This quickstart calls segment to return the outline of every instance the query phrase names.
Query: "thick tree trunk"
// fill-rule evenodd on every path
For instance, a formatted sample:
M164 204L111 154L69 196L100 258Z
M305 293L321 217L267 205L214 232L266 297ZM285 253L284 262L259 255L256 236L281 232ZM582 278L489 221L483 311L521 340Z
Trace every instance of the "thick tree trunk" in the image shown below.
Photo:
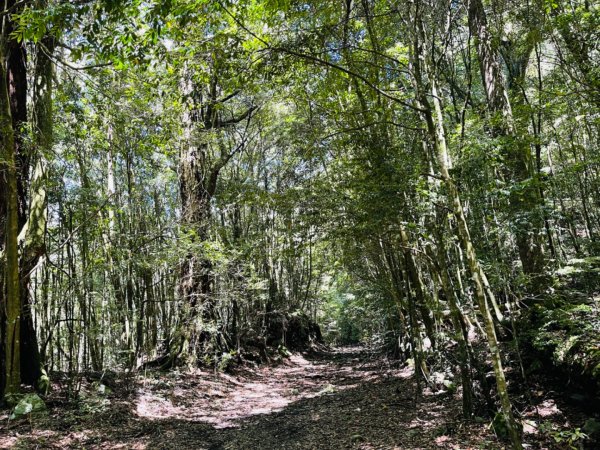
M220 146L221 158L211 158L209 142L218 132L245 120L249 121L255 107L251 107L235 118L221 121L220 106L237 94L225 96L223 100L218 99L218 78L212 74L205 101L197 101L201 96L198 89L190 79L182 80L182 95L193 100L183 115L184 135L184 144L180 150L179 173L179 182L182 211L181 223L183 232L187 239L190 249L181 262L178 292L184 306L182 336L174 341L175 346L171 350L169 365L188 346L187 355L202 354L210 350L226 351L229 346L222 329L218 330L216 308L213 296L214 282L212 262L204 253L203 244L208 241L211 218L211 201L215 193L220 171L243 146L243 141L234 149L228 150Z
M21 300L22 304L21 327L21 337L22 351L21 368L23 382L32 385L38 384L39 389L46 390L48 381L42 365L36 333L33 323L32 310L32 301L29 286L32 273L45 253L45 237L47 218L47 204L46 187L47 179L46 154L52 149L53 137L52 84L53 66L50 56L54 50L55 45L53 37L47 37L42 40L41 45L37 45L33 95L34 99L33 110L33 138L36 162L35 169L31 184L28 216L27 221L20 232L20 240L24 241L21 262Z
M534 172L533 156L528 142L518 131L513 116L508 92L500 64L499 53L489 29L486 14L481 0L469 0L469 27L475 39L482 81L486 95L488 108L491 115L492 133L496 136L503 138L502 152L507 168L508 181L512 184L509 199L512 219L515 226L515 237L524 273L534 275L542 273L544 268L544 255L541 232L543 225L543 216L541 212L541 201L538 189L533 182Z
M13 339L18 345L20 358L6 354L7 364L19 363L21 381L33 385L39 380L43 372L31 309L31 301L28 288L30 276L44 250L45 214L45 167L42 155L39 159L33 179L31 207L28 211L29 196L28 187L30 165L33 152L25 149L24 132L27 120L27 96L28 90L25 46L10 35L13 30L13 23L8 19L2 32L2 96L6 95L9 115L3 110L3 120L10 119L12 127L12 136L5 139L12 141L12 160L6 163L10 166L7 174L6 199L0 199L0 203L5 202L9 221L6 234L7 271L11 270L9 260L13 249L9 245L12 234L13 206L16 215L17 242L22 242L23 252L20 259L18 279L20 284L18 291L19 300L16 315L19 322L17 330L18 339ZM34 112L34 139L35 151L42 153L51 143L52 120L51 113L51 97L52 69L50 60L45 53L40 52L35 69ZM12 275L8 272L7 285L7 314L10 314L11 294L15 292L10 286L13 281ZM46 38L42 41L52 52L54 45L53 41ZM11 8L17 6L17 2L9 1L7 6ZM10 336L6 336L6 345L9 345ZM16 195L16 201L13 205L12 194ZM11 170L16 171L12 180ZM12 351L17 351L15 346Z
M196 146L188 145L181 151L180 162L180 176L179 181L182 206L182 224L183 230L187 235L191 249L184 257L180 267L179 295L187 310L185 319L188 323L184 324L187 334L185 338L192 351L204 351L211 337L208 327L215 322L214 304L211 294L213 290L211 272L213 266L206 256L202 255L201 244L207 241L210 221L210 202L214 192L212 187L208 185L207 180L206 154L207 146L204 142Z
M0 167L2 175L0 190L2 194L3 214L0 218L4 245L3 259L4 263L2 278L5 282L3 297L4 346L3 371L4 394L9 395L19 392L21 382L20 365L20 308L18 246L18 205L17 172L15 156L15 141L7 81L6 50L4 36L0 36L0 140L1 146Z
M30 169L31 154L25 147L25 131L27 123L27 96L28 92L27 69L27 55L24 43L19 42L9 34L15 30L10 19L7 23L7 48L6 52L7 62L8 91L13 127L15 151L15 159L17 167L18 213L18 225L21 230L27 220L28 192L28 184ZM16 7L16 0L8 1L8 7Z

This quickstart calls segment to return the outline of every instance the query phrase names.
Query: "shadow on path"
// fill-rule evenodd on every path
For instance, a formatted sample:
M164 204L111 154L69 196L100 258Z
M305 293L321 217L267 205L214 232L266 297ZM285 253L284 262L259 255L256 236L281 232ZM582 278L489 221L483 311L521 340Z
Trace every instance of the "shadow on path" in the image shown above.
M181 449L340 449L501 448L483 424L463 426L460 420L460 398L445 393L425 395L415 406L414 397L414 384L409 370L394 367L387 360L375 357L361 349L337 349L336 351L305 356L296 354L277 367L265 367L252 370L246 369L234 375L218 374L200 371L171 373L144 377L137 380L133 394L128 397L113 395L101 402L97 409L81 415L81 406L76 411L54 408L46 419L10 424L0 429L0 448Z

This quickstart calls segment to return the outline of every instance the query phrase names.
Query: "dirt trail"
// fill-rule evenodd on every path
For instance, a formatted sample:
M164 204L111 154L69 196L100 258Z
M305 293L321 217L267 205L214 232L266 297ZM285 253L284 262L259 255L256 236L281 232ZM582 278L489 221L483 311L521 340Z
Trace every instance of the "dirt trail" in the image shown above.
M0 416L0 448L173 449L334 449L502 448L485 423L465 425L460 421L460 399L443 391L435 394L427 390L415 405L415 387L409 370L392 366L387 360L375 357L364 350L347 348L312 356L293 355L279 366L247 369L233 375L199 371L147 375L134 381L127 396L118 389L104 398L91 396L71 409L58 405L44 418L10 423Z
M147 380L138 391L136 413L139 417L151 419L176 419L209 423L218 429L239 427L244 419L259 415L277 412L298 401L336 393L347 389L356 388L359 384L391 376L402 377L410 374L389 369L383 372L369 364L366 353L350 349L342 349L338 352L315 356L310 360L299 354L293 354L278 366L260 368L255 370L245 369L233 375L200 371L189 373L172 373L170 379Z

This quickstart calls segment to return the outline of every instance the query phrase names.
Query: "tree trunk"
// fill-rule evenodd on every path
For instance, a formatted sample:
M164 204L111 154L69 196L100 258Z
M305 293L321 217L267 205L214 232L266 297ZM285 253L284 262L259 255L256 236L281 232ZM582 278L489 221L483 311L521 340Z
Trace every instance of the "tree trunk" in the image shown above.
M33 385L38 384L38 388L45 391L48 387L48 379L43 368L38 345L36 332L33 324L32 303L29 286L32 274L46 250L45 243L45 237L47 218L47 197L46 193L47 173L46 154L52 149L53 139L52 84L53 65L49 55L53 53L55 45L54 38L49 36L42 39L41 44L36 46L36 62L34 71L33 110L33 135L35 163L34 175L31 183L29 208L27 221L20 232L20 240L24 241L21 263L21 297L22 305L21 326L22 352L21 367L23 382Z
M20 362L21 353L20 342L20 304L19 281L18 240L18 201L17 172L15 156L15 141L7 81L6 49L4 32L0 38L0 129L1 157L0 162L2 175L0 190L3 196L2 203L3 214L0 218L3 222L1 228L7 230L3 233L4 251L4 274L5 286L3 308L4 324L4 358L3 362L4 374L4 396L18 393L21 383Z
M189 348L188 355L204 353L211 347L215 350L226 351L229 347L222 330L216 327L217 317L213 295L212 261L204 254L203 244L208 240L211 221L211 201L215 193L220 171L243 146L244 140L234 149L226 149L220 144L221 158L211 158L209 140L214 138L219 132L244 120L249 122L255 107L251 107L233 119L222 120L219 110L223 103L237 95L226 96L223 101L218 99L218 78L212 73L204 103L201 91L190 79L182 80L182 96L192 99L183 115L184 144L180 150L179 173L179 187L182 209L181 223L183 232L188 240L189 249L180 265L179 296L184 303L182 337L175 340L175 348L171 350L170 365L187 344Z
M533 158L529 144L518 131L514 120L508 93L500 64L499 53L489 29L486 14L481 0L469 0L469 27L475 39L482 81L486 95L488 109L491 115L492 134L503 138L503 155L508 171L508 181L513 184L509 197L512 219L516 227L515 236L524 274L535 275L542 273L544 268L544 254L540 231L543 226L543 217L540 211L541 203L538 189L532 182L534 175Z
M443 113L437 86L435 68L430 68L424 45L425 37L418 4L415 14L414 42L412 49L412 60L414 83L416 91L416 99L422 113L426 126L428 137L433 147L439 171L447 192L458 227L458 237L464 250L467 261L475 287L475 295L480 313L483 319L485 332L496 379L498 394L500 398L501 410L514 449L522 449L521 439L516 425L509 396L492 315L486 298L485 279L485 274L480 264L471 238L467 221L465 216L459 191L450 174L450 161L443 123ZM423 77L428 75L429 87L429 92L425 93ZM429 95L433 102L433 110L429 103ZM486 293L492 296L491 290Z
M215 321L214 303L211 294L213 288L211 277L212 264L202 253L201 244L207 241L209 235L210 209L210 202L213 193L207 185L206 175L208 171L206 165L207 153L207 143L201 143L196 146L190 143L181 151L180 162L180 175L179 180L182 205L182 222L183 230L188 236L191 249L184 257L180 267L179 295L187 309L186 317L187 339L191 349L203 350L211 337L207 326ZM196 329L198 324L194 323L200 319L200 329Z
M502 359L495 330L493 319L486 297L485 281L485 274L479 263L471 238L458 190L450 175L447 163L449 159L442 122L442 112L436 87L435 80L431 80L432 90L431 94L433 98L435 113L436 144L439 169L449 194L458 226L459 238L464 249L475 286L477 303L484 322L484 326L496 379L498 394L500 398L501 409L514 449L521 449L522 445L512 410L502 363Z

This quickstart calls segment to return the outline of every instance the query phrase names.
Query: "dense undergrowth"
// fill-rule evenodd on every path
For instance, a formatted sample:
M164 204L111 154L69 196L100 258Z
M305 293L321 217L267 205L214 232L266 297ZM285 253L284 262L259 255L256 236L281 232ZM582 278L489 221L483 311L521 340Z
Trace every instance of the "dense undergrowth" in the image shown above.
M598 276L600 272L600 257L592 257L570 260L567 265L558 271L552 292L535 301L525 315L523 323L525 341L537 352L539 358L538 365L542 368L552 368L572 385L582 384L589 389L587 394L592 397L598 396L600 385L600 315L598 314L600 285Z

